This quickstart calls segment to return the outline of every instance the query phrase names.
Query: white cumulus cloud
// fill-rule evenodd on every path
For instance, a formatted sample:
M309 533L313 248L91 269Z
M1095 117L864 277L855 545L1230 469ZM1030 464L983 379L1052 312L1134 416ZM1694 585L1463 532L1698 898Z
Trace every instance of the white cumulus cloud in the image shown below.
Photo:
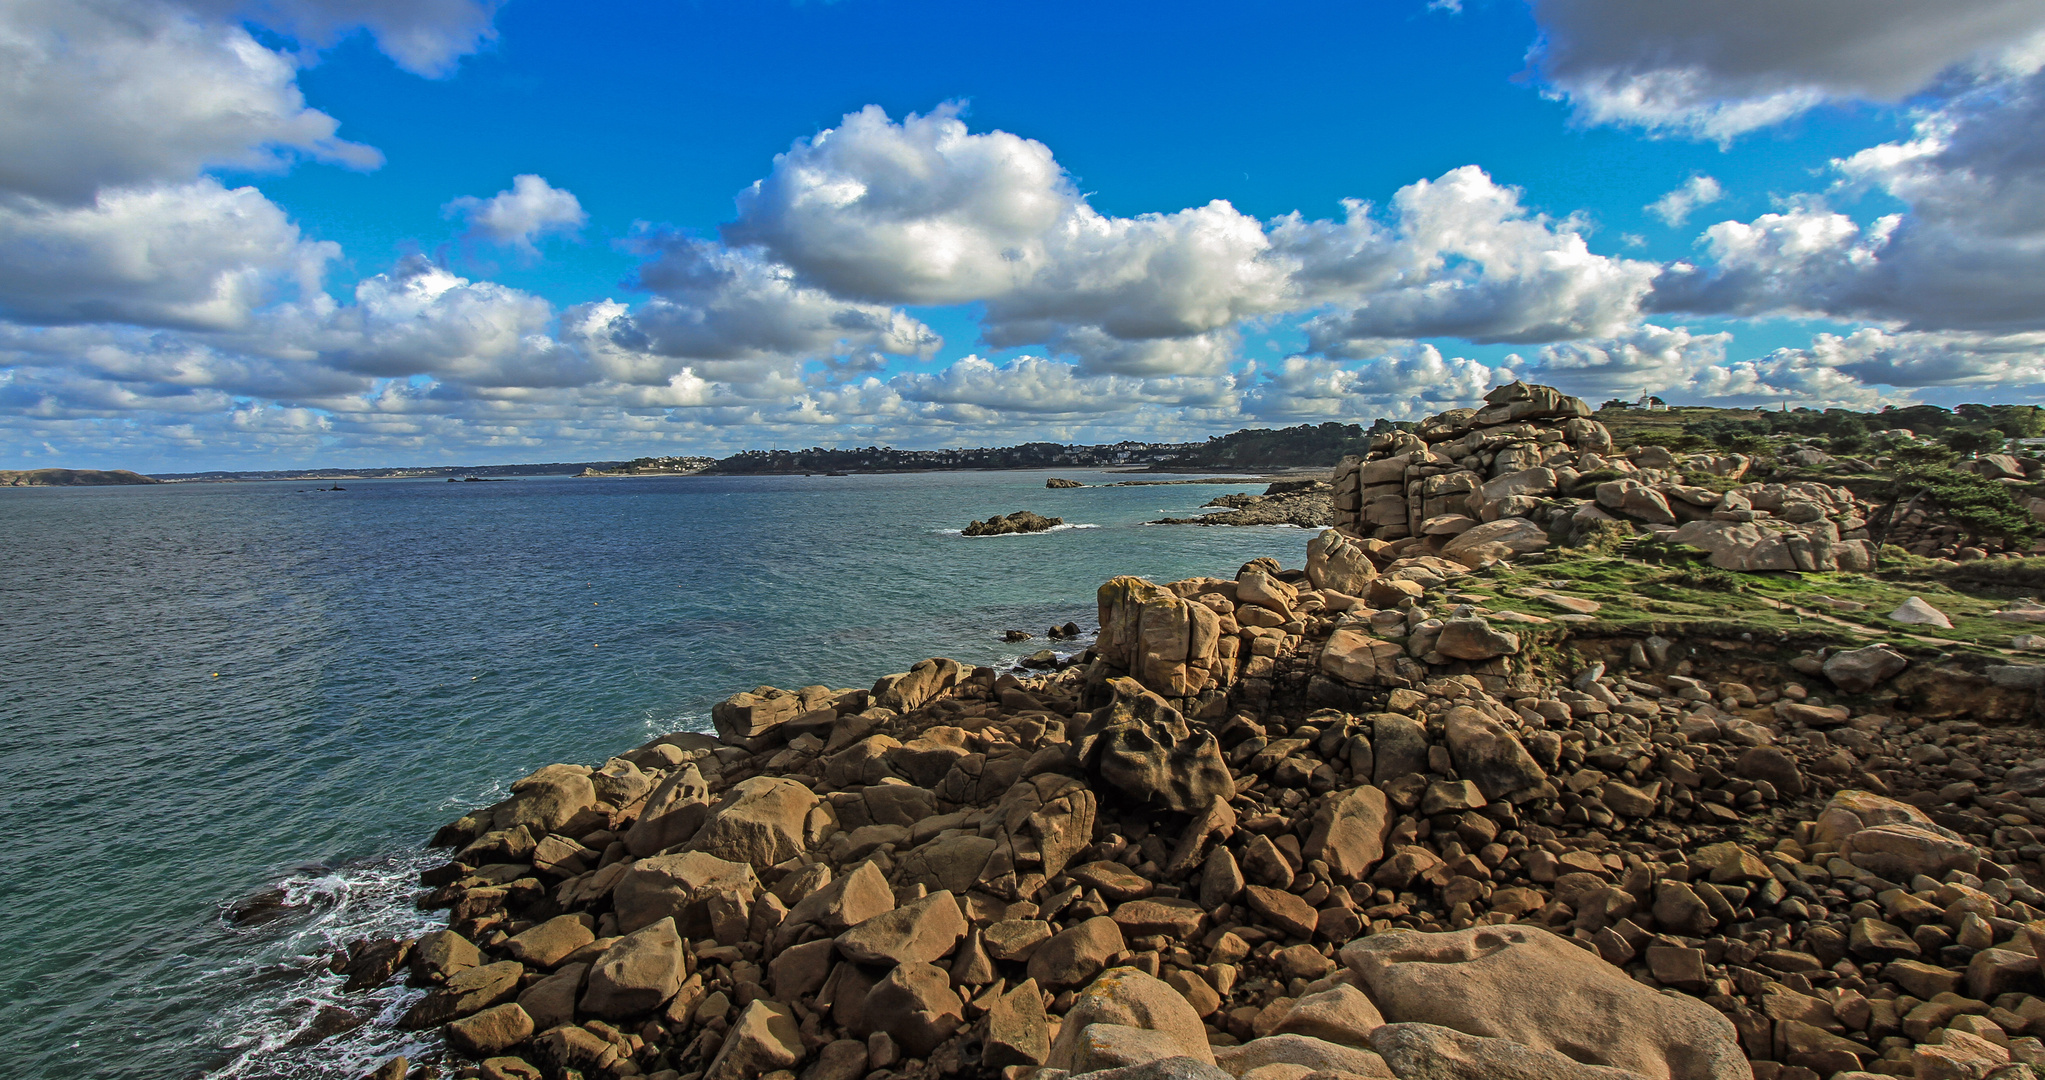
M256 308L289 295L317 293L326 262L340 255L337 244L305 240L283 211L252 187L229 189L209 178L181 185L104 190L87 206L68 206L26 197L0 198L0 316L33 323L108 322L227 330L247 324Z
M366 278L354 290L355 303L334 311L316 340L321 356L344 370L388 378L427 374L451 381L480 386L542 388L580 385L590 380L582 357L559 343L551 333L552 308L544 299L492 282L473 282L415 256L408 258L389 271Z
M1317 228L1291 220L1283 225L1295 247L1325 261L1329 244L1299 246L1306 237L1356 237L1358 279L1352 284L1341 282L1345 261L1318 267L1307 261L1312 278L1339 310L1306 324L1314 350L1352 356L1373 354L1396 340L1450 335L1478 342L1538 342L1611 334L1631 324L1658 268L1655 263L1599 255L1589 250L1580 221L1553 219L1522 206L1519 190L1498 184L1473 165L1403 187L1392 198L1392 226L1387 234L1364 228L1354 219Z
M1612 395L1630 398L1641 391L1658 392L1685 386L1702 371L1723 361L1734 336L1730 332L1696 333L1685 327L1670 328L1644 323L1616 337L1544 345L1530 377L1596 401Z
M614 330L614 337L648 355L703 361L785 360L869 348L900 355L929 356L942 340L925 324L886 304L844 299L801 281L791 268L764 257L757 249L738 249L670 232L652 232L638 239L640 250L651 257L639 268L637 284L657 295Z
M1284 267L1263 258L1270 244L1258 222L1220 201L1172 213L1123 218L1102 215L1087 204L1045 145L1004 132L971 133L952 106L896 122L871 105L776 158L771 173L739 195L739 217L722 231L728 243L758 247L808 282L833 294L885 304L986 304L986 339L998 348L1047 343L1074 352L1095 372L1155 372L1160 357L1180 356L1204 371L1213 367L1210 335L1244 318L1284 307Z
M1400 349L1359 361L1345 361L1324 357L1292 356L1261 372L1246 392L1245 411L1258 419L1276 422L1326 421L1359 422L1382 416L1397 419L1415 419L1447 409L1474 405L1493 387L1514 379L1511 369L1463 357L1445 357L1437 347L1425 344Z
M87 203L101 187L191 181L206 167L269 168L296 154L368 168L382 161L376 150L338 138L335 118L307 106L296 84L297 60L261 45L237 24L207 20L168 4L83 0L11 0L0 7L0 188L48 200Z
M515 175L512 187L485 199L464 195L443 206L443 215L467 219L468 236L534 253L536 239L549 235L573 236L587 223L587 215L573 192L551 186L544 178L533 174Z

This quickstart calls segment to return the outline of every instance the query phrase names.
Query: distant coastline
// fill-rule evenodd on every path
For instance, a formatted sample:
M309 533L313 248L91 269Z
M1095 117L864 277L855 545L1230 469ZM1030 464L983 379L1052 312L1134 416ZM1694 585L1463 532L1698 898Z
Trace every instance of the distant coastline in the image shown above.
M192 473L155 473L156 482L181 483L205 482L320 481L387 479L460 479L470 476L482 478L499 477L573 476L587 469L611 469L627 463L616 461L512 464L270 470L220 470Z

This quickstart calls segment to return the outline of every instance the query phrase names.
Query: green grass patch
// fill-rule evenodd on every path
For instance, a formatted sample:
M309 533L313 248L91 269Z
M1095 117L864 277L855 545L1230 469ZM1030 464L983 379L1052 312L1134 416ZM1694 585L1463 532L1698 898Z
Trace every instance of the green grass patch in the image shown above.
M1547 589L1600 602L1595 623L1575 625L1595 631L1732 636L1745 632L1799 640L1827 638L1855 646L1882 641L1918 650L1926 647L1917 637L1944 638L1972 651L2002 650L2028 627L1985 617L2006 605L2008 590L1952 578L1950 569L1937 579L1922 571L1886 571L1879 575L1853 573L1733 572L1691 562L1655 564L1617 556L1569 552L1538 562L1491 568L1458 582L1462 588L1497 588L1497 598L1487 606L1550 618L1562 609L1515 593L1527 589ZM1913 627L1888 621L1886 615L1914 595L1920 597L1952 619L1953 630ZM1861 604L1861 611L1842 611L1824 603L1822 598ZM2030 572L2045 576L2045 559L2025 560ZM1571 629L1561 624L1541 636L1560 636ZM1804 618L1782 606L1791 604L1813 614ZM2007 567L2019 561L2007 560L1973 565Z

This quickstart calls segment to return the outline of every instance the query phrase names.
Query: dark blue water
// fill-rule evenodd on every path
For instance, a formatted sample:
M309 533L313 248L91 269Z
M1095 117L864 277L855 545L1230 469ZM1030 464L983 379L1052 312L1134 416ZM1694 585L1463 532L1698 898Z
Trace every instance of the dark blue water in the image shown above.
M339 493L289 483L0 491L0 1059L9 1078L353 1077L407 1042L387 1027L404 992L343 998L308 965L346 937L421 926L406 889L432 828L551 761L598 761L665 731L703 727L713 701L759 684L861 686L927 655L998 664L1046 643L1002 644L1000 630L1094 621L1093 590L1111 575L1227 575L1259 553L1299 565L1309 532L1283 528L1142 527L1143 519L1184 514L1233 485L1045 490L1045 472L800 478L532 479L506 483L344 482ZM965 539L955 531L972 518L1027 508L1091 526L1031 536ZM298 911L255 928L223 919L224 906L281 882ZM364 1027L319 1043L305 1030L323 1006L347 1008Z

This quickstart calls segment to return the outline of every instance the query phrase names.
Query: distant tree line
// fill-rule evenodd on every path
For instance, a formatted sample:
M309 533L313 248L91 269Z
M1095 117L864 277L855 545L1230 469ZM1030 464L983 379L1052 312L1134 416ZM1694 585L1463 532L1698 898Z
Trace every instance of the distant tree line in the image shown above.
M1345 455L1367 453L1372 433L1360 425L1325 422L1317 425L1302 425L1279 429L1246 429L1211 438L1180 459L1180 463L1196 468L1332 467Z
M1344 455L1365 453L1371 433L1358 424L1326 423L1277 429L1247 429L1212 437L1201 443L1149 443L1132 441L1095 445L1070 445L1038 441L1005 447L926 450L901 450L884 446L845 449L749 450L720 459L706 471L715 474L779 474L802 473L1136 467L1247 470L1290 467L1331 467Z
M1045 442L1035 442L1006 447L927 450L901 450L883 446L843 449L815 447L798 450L749 450L719 460L705 472L738 475L847 472L897 472L943 470L982 470L1075 467L1083 468L1150 465L1163 461L1195 444L1151 444L1131 442L1090 446L1076 446Z

